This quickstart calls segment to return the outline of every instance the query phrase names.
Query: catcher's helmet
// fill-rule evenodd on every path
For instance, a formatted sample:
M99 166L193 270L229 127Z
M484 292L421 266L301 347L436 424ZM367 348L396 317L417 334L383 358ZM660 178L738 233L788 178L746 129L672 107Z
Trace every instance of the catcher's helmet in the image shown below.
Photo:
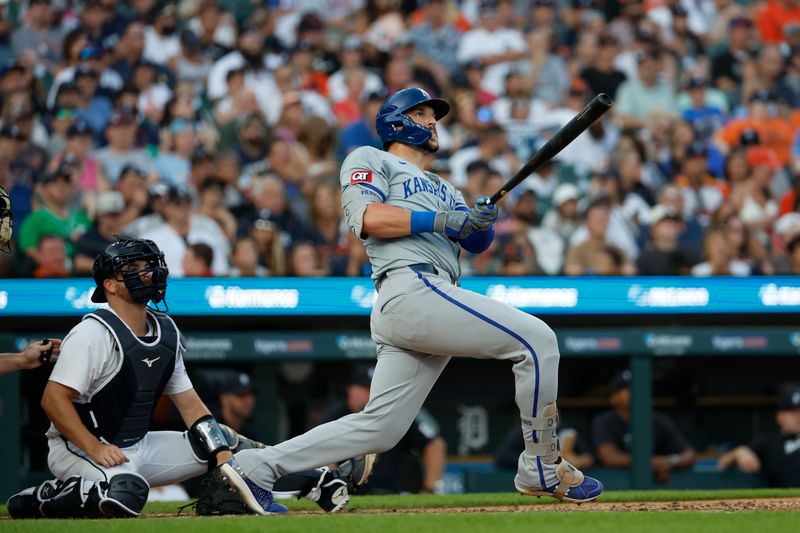
M92 294L91 301L97 303L107 302L106 296L103 286L103 281L113 277L119 281L123 281L130 294L133 301L146 304L152 301L155 305L164 300L167 286L168 269L164 259L164 255L153 241L138 239L120 239L107 246L95 259L93 266L92 274L97 286ZM132 263L136 261L147 261L147 267L141 270L130 269ZM141 275L148 272L152 273L151 283L147 284L143 283Z
M6 189L2 186L0 186L0 250L8 252L11 249L9 244L12 234L12 223L11 202L10 197Z
M391 141L417 146L423 145L430 140L432 133L429 129L411 120L405 113L412 108L424 103L429 105L433 108L437 121L448 114L451 106L444 100L431 97L425 90L418 88L408 88L397 92L386 98L379 110L376 119L376 129L385 149Z

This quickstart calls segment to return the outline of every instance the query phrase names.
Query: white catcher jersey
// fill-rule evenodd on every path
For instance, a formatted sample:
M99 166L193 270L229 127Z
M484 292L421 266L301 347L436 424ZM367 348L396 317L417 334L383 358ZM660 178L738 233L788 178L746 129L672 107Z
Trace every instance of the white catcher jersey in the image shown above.
M340 174L343 210L350 230L365 242L366 251L372 264L372 278L377 279L387 270L418 263L430 263L454 277L460 277L459 255L460 245L449 240L445 235L437 233L416 234L394 239L381 239L369 236L363 240L362 223L365 209L371 203L380 202L412 211L439 211L468 210L461 192L436 174L424 171L415 165L390 153L366 146L355 150L344 160Z

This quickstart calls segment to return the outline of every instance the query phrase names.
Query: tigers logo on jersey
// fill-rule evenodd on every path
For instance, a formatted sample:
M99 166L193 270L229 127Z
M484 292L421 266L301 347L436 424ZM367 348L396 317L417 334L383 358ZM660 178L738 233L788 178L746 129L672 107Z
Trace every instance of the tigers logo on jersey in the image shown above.
M358 170L351 173L350 184L367 183L371 183L372 179L372 170Z

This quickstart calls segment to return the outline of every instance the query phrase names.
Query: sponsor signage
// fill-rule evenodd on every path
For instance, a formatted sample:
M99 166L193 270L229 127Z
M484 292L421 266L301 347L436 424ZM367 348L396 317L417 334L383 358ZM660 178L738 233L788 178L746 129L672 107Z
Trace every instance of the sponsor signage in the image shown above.
M464 287L530 313L543 315L658 314L797 313L800 309L800 277L701 278L644 278L640 277L592 278L543 277L539 278L486 278L472 277L461 280ZM205 278L182 279L170 280L166 297L172 316L229 316L240 315L263 316L367 316L378 296L370 279L364 278ZM90 296L95 284L91 279L40 280L22 279L0 279L0 316L79 316L106 304L92 304ZM675 339L656 338L651 342L664 344L665 350L673 352L680 349L669 346Z

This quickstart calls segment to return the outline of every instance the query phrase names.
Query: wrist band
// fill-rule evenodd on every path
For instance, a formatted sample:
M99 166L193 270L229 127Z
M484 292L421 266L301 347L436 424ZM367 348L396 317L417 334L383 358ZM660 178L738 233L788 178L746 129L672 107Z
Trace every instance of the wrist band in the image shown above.
M429 233L434 231L434 223L436 215L436 212L430 211L411 211L411 227L410 234Z

